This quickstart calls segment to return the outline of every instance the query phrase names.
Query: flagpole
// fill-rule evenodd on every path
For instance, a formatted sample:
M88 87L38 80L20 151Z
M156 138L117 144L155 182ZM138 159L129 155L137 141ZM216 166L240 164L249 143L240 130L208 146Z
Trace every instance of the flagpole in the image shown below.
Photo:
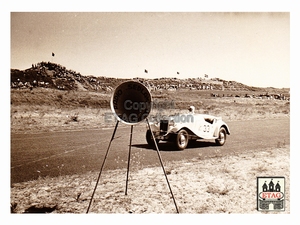
M53 60L55 55L52 51L52 61L51 61L53 64Z

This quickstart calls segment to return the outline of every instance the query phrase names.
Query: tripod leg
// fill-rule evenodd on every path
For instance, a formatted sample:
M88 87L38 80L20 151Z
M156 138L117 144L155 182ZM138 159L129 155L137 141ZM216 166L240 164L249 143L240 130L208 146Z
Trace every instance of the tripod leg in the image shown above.
M119 121L117 121L117 122L114 129L112 136L107 149L102 165L99 173L95 187L90 200L88 208L86 213L88 213L93 199L95 192L97 188L97 186L99 182L102 171L107 157L111 144L112 140L113 141L118 125Z
M130 161L131 151L132 139L133 129L133 125L131 125L130 141L129 147L128 162L127 167L127 171L126 184L125 195L127 195L128 180L129 174Z
M155 140L155 138L150 126L148 118L146 118L149 129L151 131L152 137L154 141L154 142L157 152L160 163L164 173L168 186L173 199L174 203L177 213L179 213L179 212L174 196L166 174L162 160L159 150L157 143Z

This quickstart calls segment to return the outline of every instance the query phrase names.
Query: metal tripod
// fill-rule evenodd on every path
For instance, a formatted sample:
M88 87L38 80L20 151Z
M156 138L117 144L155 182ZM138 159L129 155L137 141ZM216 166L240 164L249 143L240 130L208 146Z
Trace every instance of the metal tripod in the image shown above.
M105 162L107 158L110 147L115 135L119 123L119 119L116 123L113 133L106 152L101 168L99 173L95 187L90 200L89 205L86 212L87 213L89 212L94 196L96 190L100 179ZM175 206L177 214L179 211L169 182L167 176L162 160L158 146L156 142L154 141L154 142L159 160L165 177ZM132 139L133 129L133 125L131 125L130 139L129 150L127 166L126 186L125 191L125 195L127 195L128 181L129 175L130 159L131 153ZM147 124L152 135L153 141L155 138L151 129L148 118L146 118Z

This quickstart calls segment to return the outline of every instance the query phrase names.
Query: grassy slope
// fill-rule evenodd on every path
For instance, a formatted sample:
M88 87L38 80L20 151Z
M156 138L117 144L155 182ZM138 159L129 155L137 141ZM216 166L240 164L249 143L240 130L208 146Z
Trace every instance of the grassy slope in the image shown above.
M104 93L72 91L62 91L51 89L34 89L33 91L27 90L11 90L11 128L12 132L33 132L55 130L78 129L85 129L102 126L111 125L105 123L104 119L106 114L111 112L109 103L111 97L111 93ZM153 99L156 102L168 104L163 108L153 107L152 114L162 113L163 115L167 115L181 112L185 112L189 105L194 105L196 108L196 113L205 113L217 116L222 116L225 121L232 120L258 119L271 118L282 116L289 116L290 110L290 101L261 99L226 97L218 98L210 97L210 91L183 90L185 91L176 91L156 92L152 93Z

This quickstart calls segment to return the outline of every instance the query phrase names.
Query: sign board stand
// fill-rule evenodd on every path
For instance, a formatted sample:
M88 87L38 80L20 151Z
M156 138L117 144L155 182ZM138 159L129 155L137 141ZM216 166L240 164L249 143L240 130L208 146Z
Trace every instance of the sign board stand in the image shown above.
M102 173L105 162L107 158L110 147L115 135L119 122L120 121L117 121L115 127L110 141L104 158L94 189L94 190L91 197L86 213L90 213L89 212L94 196L96 190ZM168 185L168 187L172 196L173 201L176 209L176 212L179 213L179 211L169 182L167 176L162 160L157 143L154 141L158 157L165 177ZM125 195L127 195L128 183L129 174L130 162L131 149L132 143L133 125L131 125L130 142L129 146L129 150L127 166L126 186L125 191ZM146 118L147 124L151 132L153 139L155 140L153 133L150 126L148 118Z
M128 125L131 125L130 141L129 146L129 150L127 166L127 171L126 182L125 195L127 195L129 173L131 152L133 129L133 125L134 125L146 119L147 124L152 135L153 141L155 138L149 122L148 118L151 108L152 98L150 93L146 87L142 84L138 82L132 81L128 81L119 85L115 90L112 96L111 101L111 108L117 120L113 133L106 152L99 174L97 180L95 187L90 200L88 208L86 213L88 213L90 209L94 196L98 184L101 176L104 165L107 158L110 147L115 135L118 125L120 121ZM155 140L154 142L158 157L162 168L171 194L174 202L177 214L179 212L172 190L165 171L159 149Z

